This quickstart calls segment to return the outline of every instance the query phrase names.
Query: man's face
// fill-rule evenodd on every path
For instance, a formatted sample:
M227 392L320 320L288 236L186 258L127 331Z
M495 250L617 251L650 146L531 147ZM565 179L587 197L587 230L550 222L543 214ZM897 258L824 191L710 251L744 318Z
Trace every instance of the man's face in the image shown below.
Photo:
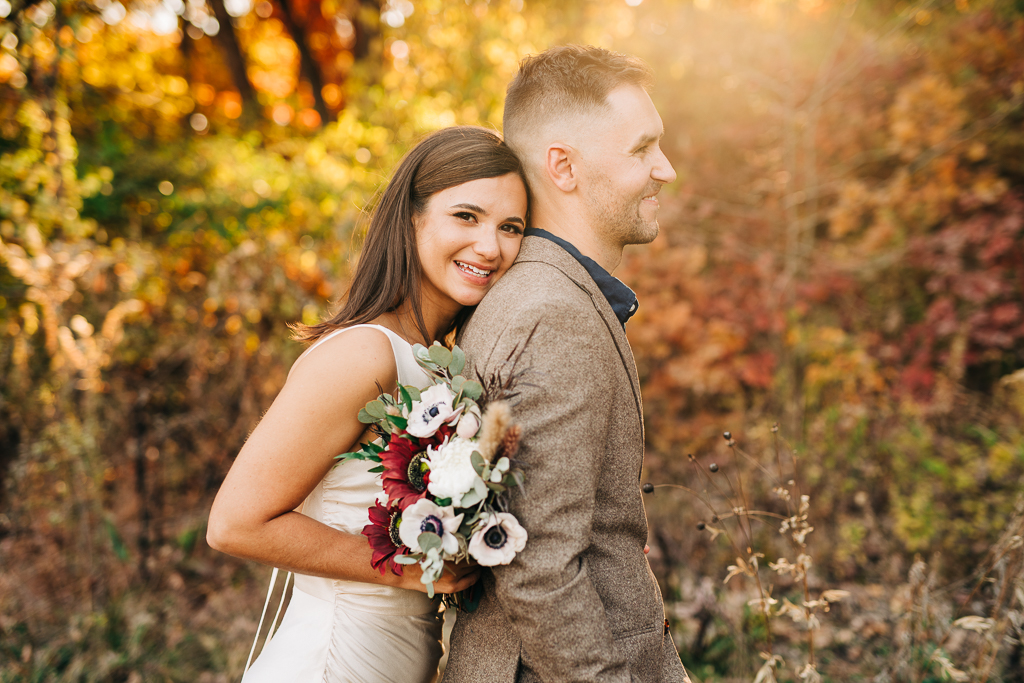
M594 115L591 129L580 144L583 195L587 203L592 228L621 245L650 243L658 234L657 216L659 205L656 196L662 185L676 179L676 173L660 148L660 140L664 131L662 120L649 96L642 88L626 84L610 92L607 99L608 108Z

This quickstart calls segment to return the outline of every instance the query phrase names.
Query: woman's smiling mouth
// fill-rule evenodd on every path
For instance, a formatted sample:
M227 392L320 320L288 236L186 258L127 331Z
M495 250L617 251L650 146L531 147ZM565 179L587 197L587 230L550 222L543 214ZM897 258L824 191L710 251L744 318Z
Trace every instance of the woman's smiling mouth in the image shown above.
M464 262L456 260L455 263L462 271L475 277L486 278L494 271L490 270L481 269Z

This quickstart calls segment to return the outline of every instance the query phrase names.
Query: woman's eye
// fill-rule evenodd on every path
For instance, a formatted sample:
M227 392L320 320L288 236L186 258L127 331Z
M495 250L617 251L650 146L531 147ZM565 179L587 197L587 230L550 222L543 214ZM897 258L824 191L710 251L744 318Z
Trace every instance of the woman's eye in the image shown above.
M475 215L469 212L458 212L453 215L461 220L470 221L475 221L476 218Z
M505 224L500 227L503 231L517 235L522 233L522 229L519 225L515 224Z

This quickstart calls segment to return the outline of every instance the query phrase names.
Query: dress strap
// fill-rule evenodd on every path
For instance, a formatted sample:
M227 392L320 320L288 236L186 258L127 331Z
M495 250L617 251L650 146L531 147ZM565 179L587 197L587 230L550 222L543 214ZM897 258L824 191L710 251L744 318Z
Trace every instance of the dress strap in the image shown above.
M279 573L279 569L275 567L273 569L268 592L257 629L256 635L243 672L243 677L250 667L269 604L276 582ZM283 606L289 581L292 577L292 573L288 571L283 587L280 602L274 618L268 631L267 637L264 643L264 649L271 639Z

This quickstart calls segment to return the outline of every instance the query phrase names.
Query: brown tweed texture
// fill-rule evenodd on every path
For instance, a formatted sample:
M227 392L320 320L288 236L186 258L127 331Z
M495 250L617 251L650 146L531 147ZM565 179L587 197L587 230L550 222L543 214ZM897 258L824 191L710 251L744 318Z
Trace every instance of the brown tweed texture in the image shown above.
M479 305L460 340L471 367L485 376L506 370L505 360L535 331L519 365L530 369L520 386L521 396L512 413L523 432L518 458L525 474L525 492L514 492L511 510L530 534L527 544L510 565L484 572L485 596L476 612L458 614L443 683L562 682L607 682L682 683L688 680L670 638L665 635L663 598L643 551L648 531L639 482L643 453L642 407L635 363L622 326L594 281L575 259L556 244L539 237L525 237L518 260Z

